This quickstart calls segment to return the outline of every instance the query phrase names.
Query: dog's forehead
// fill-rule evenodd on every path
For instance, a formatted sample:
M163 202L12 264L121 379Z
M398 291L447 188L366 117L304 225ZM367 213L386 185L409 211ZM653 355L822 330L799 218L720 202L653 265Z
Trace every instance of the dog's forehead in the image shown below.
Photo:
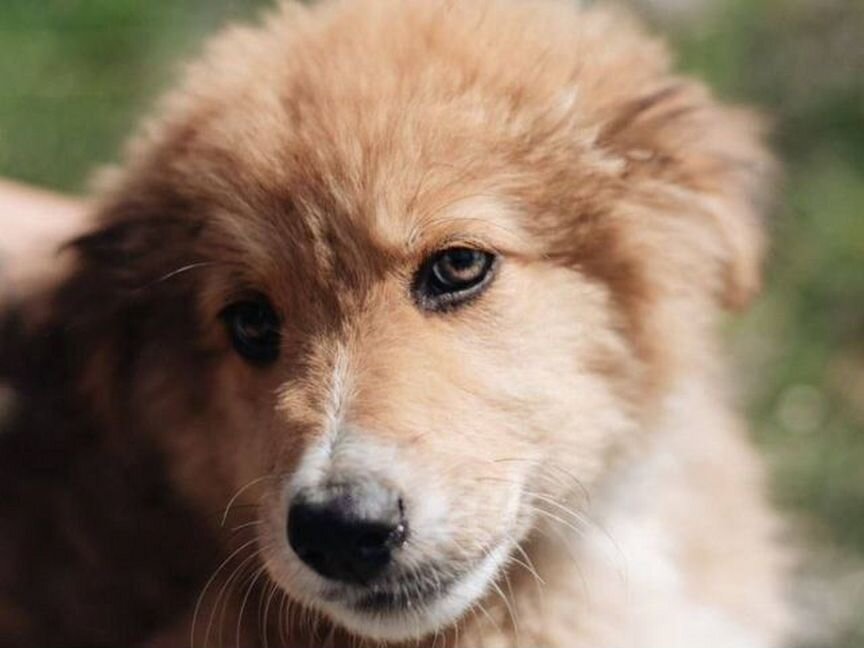
M485 152L471 139L471 126L463 124L443 128L436 118L429 125L407 124L389 104L390 115L380 114L369 122L363 115L305 114L295 123L280 115L267 115L263 106L246 120L229 116L211 125L201 136L207 147L192 163L196 176L217 179L214 202L226 206L215 220L235 243L252 242L250 251L276 256L313 250L320 260L340 255L394 260L412 258L451 244L475 244L486 248L524 252L527 237L520 225L523 210L513 189L515 170ZM342 119L345 125L334 133L324 129Z
M337 38L325 32L296 32L288 22L227 42L210 63L198 70L161 133L160 161L167 158L198 206L200 196L222 208L214 220L231 246L266 268L273 259L300 254L308 264L336 255L355 260L414 258L449 244L476 243L483 247L534 255L540 252L528 231L538 231L537 220L560 207L560 197L548 198L546 187L577 186L563 176L576 174L585 148L594 175L601 175L589 136L571 138L573 101L569 65L546 65L538 78L518 72L527 63L511 53L505 40L492 37L478 52L469 46L471 39L440 47L430 38L410 57L388 37L410 38L454 17L433 12L428 21L400 23L397 15L385 14L355 35L353 27ZM531 39L522 45L538 56L546 49ZM464 56L453 55L456 46L468 48ZM392 22L396 32L384 34Z
M236 251L238 259L251 266L283 272L286 264L292 266L302 263L306 271L335 270L350 274L356 271L380 270L405 264L415 264L430 254L447 247L466 246L527 256L535 252L522 225L522 215L518 207L505 196L461 191L448 196L382 195L373 200L352 201L344 196L342 205L330 200L294 202L289 196L282 199L287 203L268 212L256 211L240 214L233 211L217 212L212 220L217 236Z

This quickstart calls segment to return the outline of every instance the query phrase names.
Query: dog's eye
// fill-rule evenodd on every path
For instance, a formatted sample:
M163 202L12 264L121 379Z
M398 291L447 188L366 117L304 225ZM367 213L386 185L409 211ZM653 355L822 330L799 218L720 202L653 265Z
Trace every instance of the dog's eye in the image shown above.
M497 257L489 252L463 247L453 247L434 254L423 264L417 274L414 284L415 296L421 307L431 310L445 310L459 305L476 296L486 287L493 276Z
M280 342L280 321L269 301L264 296L257 296L251 299L237 302L224 309L221 315L235 350L250 363L258 365L270 364L278 358Z

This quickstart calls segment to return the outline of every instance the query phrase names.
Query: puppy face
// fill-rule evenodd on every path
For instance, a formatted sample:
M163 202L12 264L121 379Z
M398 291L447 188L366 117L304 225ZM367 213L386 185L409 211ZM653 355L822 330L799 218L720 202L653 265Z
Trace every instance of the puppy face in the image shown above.
M77 243L83 259L78 286L105 322L129 322L139 346L127 370L135 422L157 438L170 458L178 488L208 511L223 506L233 496L257 505L257 545L269 577L293 600L322 613L359 636L395 641L432 633L455 622L495 587L522 542L563 502L574 503L607 473L616 455L639 444L639 428L665 385L696 357L717 300L735 301L752 289L759 237L754 221L753 190L767 165L748 116L717 107L700 88L670 77L661 51L616 16L575 12L560 4L357 2L306 9L287 7L264 28L226 33L169 104L163 119L133 149L127 169L104 199L101 230ZM113 350L95 353L86 384L100 393Z
M526 224L532 213L492 170L472 182L449 169L432 191L428 167L418 165L399 179L391 169L380 181L412 186L426 174L425 191L387 195L387 202L360 196L342 210L325 194L268 217L233 212L212 221L204 248L224 251L199 292L201 321L210 329L216 354L214 399L230 405L232 434L241 444L228 453L249 463L236 486L268 474L261 510L260 545L271 576L296 599L324 612L360 635L399 640L439 629L462 615L486 590L537 521L537 511L593 482L632 423L625 388L636 371L628 346L617 331L609 291L589 276L546 260Z

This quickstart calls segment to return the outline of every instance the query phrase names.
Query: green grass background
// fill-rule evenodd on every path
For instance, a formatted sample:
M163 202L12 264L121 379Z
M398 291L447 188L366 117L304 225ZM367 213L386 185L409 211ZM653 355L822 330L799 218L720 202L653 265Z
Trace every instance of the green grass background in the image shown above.
M802 594L809 608L819 609L811 623L821 627L829 618L837 629L833 637L810 640L808 647L864 648L864 431L864 0L718 0L696 16L673 18L661 11L648 11L648 17L671 38L679 55L680 67L708 79L723 97L759 105L776 119L775 145L787 168L782 205L771 218L773 245L764 298L730 329L741 380L738 390L754 421L753 434L773 468L773 494L795 522L797 533L813 549L802 576L808 580ZM0 174L66 191L80 192L94 166L115 160L122 138L177 74L179 61L199 50L203 37L230 19L248 17L266 3L262 0L0 0Z

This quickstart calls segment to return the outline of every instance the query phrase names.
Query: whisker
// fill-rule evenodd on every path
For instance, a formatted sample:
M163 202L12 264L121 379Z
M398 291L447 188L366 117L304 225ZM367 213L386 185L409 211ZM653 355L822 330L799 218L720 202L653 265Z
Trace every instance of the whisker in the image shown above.
M528 496L555 507L558 510L572 517L578 522L588 527L592 526L591 522L577 511L568 507L553 497L545 494L525 490L523 493Z
M493 580L490 584L503 601L508 613L514 632L517 646L521 643L520 638L519 624L516 612L511 602L498 584L498 583ZM508 586L509 584L509 578L508 580Z
M533 511L547 518L558 523L566 528L571 530L578 537L584 537L585 533L585 528L580 528L564 519L544 509L537 507L532 507Z
M255 520L232 527L230 530L233 533L235 533L246 528L255 526L259 526L263 523L259 520Z
M205 597L208 591L221 572L234 557L248 547L258 540L252 539L243 544L226 557L219 565L205 584L199 596L194 609L190 633L190 644L191 648L195 648L195 632L198 616Z
M269 614L272 603L280 589L276 582L270 581L269 593L265 596L265 600L259 621L260 625L263 630L263 648L269 648L270 629Z
M520 554L524 558L524 562L517 563L525 567L533 576L541 587L541 591L546 584L544 580L540 575L527 553L520 543L514 543L514 547Z
M280 631L280 638L284 646L290 646L289 624L294 625L293 616L296 611L296 607L292 608L292 603L285 591L280 589L280 596L281 594L279 621Z
M476 604L480 611L489 621L500 634L502 631L500 624L495 620L483 604L483 603L478 600Z
M250 487L267 479L274 479L277 477L271 474L267 474L252 480L247 483L235 492L235 493L230 499L227 504L221 520L220 526L224 526L231 508L239 496Z
M255 584L262 575L266 573L266 566L262 565L257 571L246 589L246 592L242 600L238 615L237 626L235 636L235 644L236 648L241 648L240 638L241 639L243 615L249 598L254 588ZM266 548L263 548L258 551L266 551Z
M544 461L534 459L514 457L505 457L492 460L492 463L498 463L517 462L526 463L537 467L541 469L540 476L551 479L553 477L547 472L553 469L557 471L570 482L580 491L587 502L590 503L591 497L590 493L585 484L569 471L568 471L554 462Z
M218 613L219 617L218 624L218 643L220 647L224 645L223 638L225 616L230 600L229 595L239 577L258 555L257 551L253 551L250 555L245 558L231 573L217 595L216 603L213 614L211 614L205 634L205 646L209 646L209 642L210 632L217 613L216 611L221 609Z
M219 265L214 261L210 261L206 262L199 262L193 263L180 267L165 274L135 289L139 291L143 291L179 275L194 269Z

